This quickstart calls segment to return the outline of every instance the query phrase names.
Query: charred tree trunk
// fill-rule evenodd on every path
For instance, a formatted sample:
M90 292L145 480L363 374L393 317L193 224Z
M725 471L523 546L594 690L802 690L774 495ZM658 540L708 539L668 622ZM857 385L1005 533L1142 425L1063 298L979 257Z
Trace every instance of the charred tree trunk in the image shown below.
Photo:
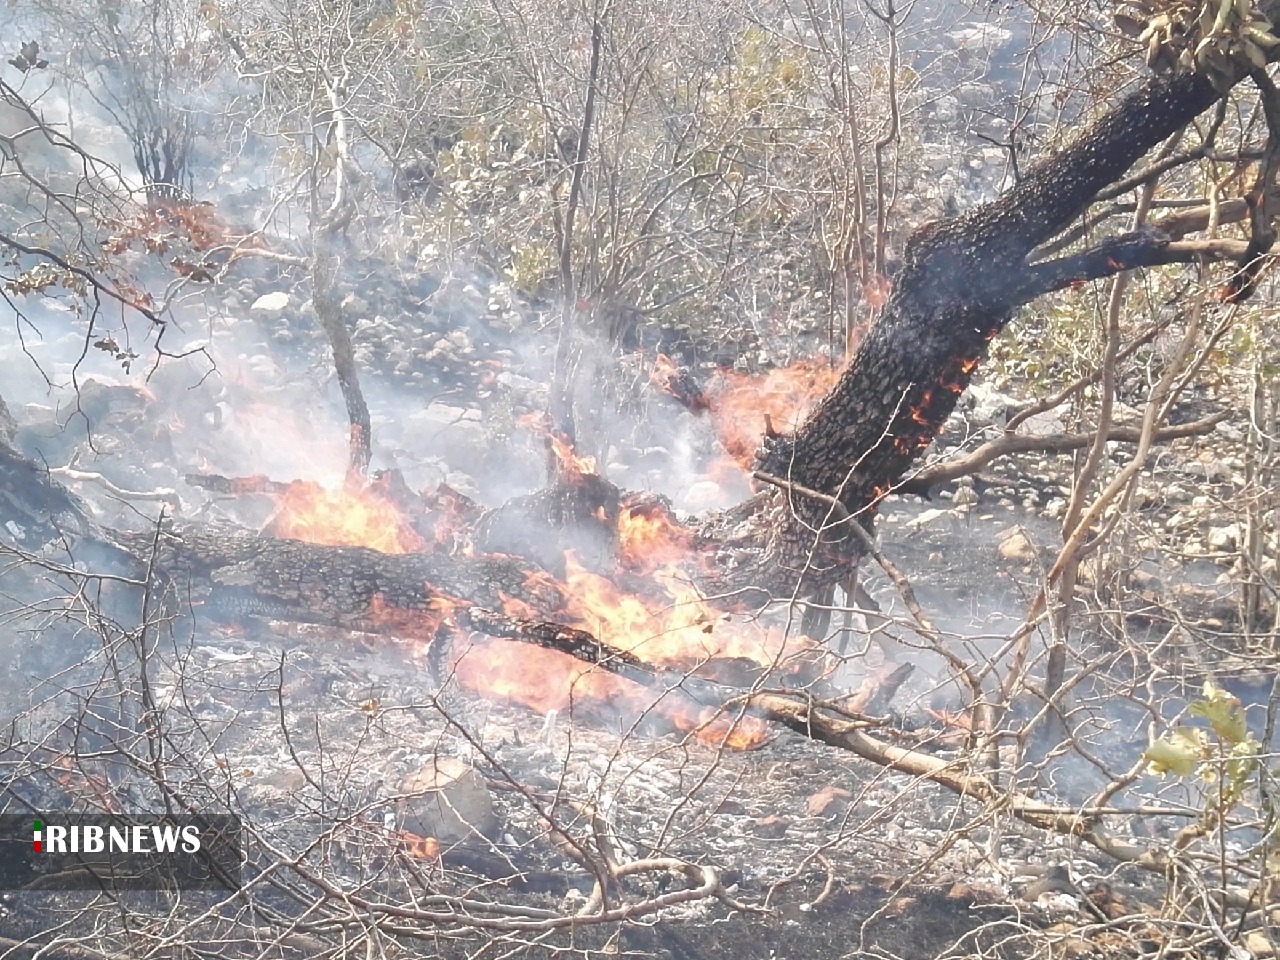
M774 593L812 595L841 578L862 548L826 498L837 498L850 516L870 528L881 502L944 424L990 343L1022 304L1072 281L1158 262L1169 239L1153 232L1123 237L1098 251L1036 264L1031 254L1079 217L1099 191L1118 180L1143 155L1210 107L1221 95L1202 77L1186 75L1150 80L1111 111L1074 144L1029 171L1014 190L964 215L924 226L911 237L891 297L834 389L794 434L768 438L758 457L760 471L789 481L791 489L762 491L752 502L708 519L701 530L704 541L716 544L720 563L706 585L715 592L756 585ZM798 490L813 490L822 497L806 496Z

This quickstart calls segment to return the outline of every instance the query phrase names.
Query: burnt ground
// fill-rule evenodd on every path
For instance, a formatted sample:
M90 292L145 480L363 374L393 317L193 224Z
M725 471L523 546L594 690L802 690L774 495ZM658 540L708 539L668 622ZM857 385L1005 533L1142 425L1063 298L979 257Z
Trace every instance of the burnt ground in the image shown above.
M690 960L728 956L764 960L799 957L815 960L840 960L857 957L960 957L980 952L986 957L1014 958L1027 956L1031 947L1025 923L1010 906L974 905L962 898L927 890L891 895L870 887L837 889L821 906L806 910L785 907L767 919L727 913L694 921L678 920L622 926L585 926L566 939L566 946L536 946L504 952L508 956L536 957L577 956L629 956L668 960ZM11 901L0 909L0 936L20 940L46 928L48 916L60 913L57 894L46 894L39 908L19 906ZM475 937L428 939L415 947L445 960L472 957L482 941Z
M598 706L555 720L433 680L419 646L313 628L213 623L199 613L179 621L153 664L172 733L172 775L194 792L242 814L278 852L296 855L335 820L346 833L302 868L360 883L397 852L380 830L404 817L405 782L439 756L459 759L482 779L496 826L485 840L471 838L426 867L433 889L571 913L591 892L590 874L554 843L539 809L584 841L591 833L569 800L596 806L622 859L674 855L715 869L731 897L765 916L705 900L618 928L587 925L553 937L501 938L490 955L589 955L805 957L972 955L979 947L1014 957L1046 952L1047 939L1098 920L1082 896L1105 882L1135 910L1157 899L1148 879L917 782L784 732L754 751L721 751L620 711ZM344 463L342 417L322 345L304 310L229 322L216 336L218 372L163 365L149 381L96 369L79 393L12 405L22 448L56 467L70 463L132 490L170 489L182 518L262 520L270 505L211 499L180 480L186 470L329 479ZM444 309L407 330L406 310L356 333L368 350L377 454L422 487L443 480L494 502L539 482L539 450L511 426L514 416L541 408L543 356L521 357L512 338ZM890 505L880 526L886 550L914 578L924 607L968 653L988 654L1023 614L1057 535L1053 515L1070 479L1067 458L1028 456L984 470L975 484L977 504L958 510L954 484L928 502L907 498ZM39 749L79 752L78 768L139 808L155 802L136 773L110 755L115 720L85 695L103 671L102 637L82 628L48 627L40 644L15 642L6 661L5 715L17 718L6 761L6 784L34 807L64 808L93 781L66 779ZM1198 440L1173 449L1136 504L1160 535L1140 542L1140 558L1157 582L1147 604L1156 609L1192 576L1205 593L1195 618L1228 635L1230 588L1216 584L1225 550L1213 548L1212 509L1233 495L1232 451ZM684 443L697 418L647 387L643 358L632 358L612 412L624 427L605 467L622 486L668 493L692 510L713 443ZM1067 758L1041 767L1035 787L1048 799L1080 800L1107 774L1127 769L1147 742L1142 663L1119 657L1100 620L1083 652L1109 659L1113 682L1086 691L1092 761ZM893 705L894 737L949 758L958 754L957 734L945 716L959 698L937 659L902 629L903 647L855 644L838 678L846 690L906 659L917 669ZM45 928L56 902L8 902L0 932L14 938ZM87 481L77 486L112 522L145 523L149 516ZM1143 940L1141 923L1096 931L1089 948L1133 956ZM1205 671L1194 665L1181 676L1169 675L1158 710L1170 717L1187 702ZM623 893L633 900L679 888L680 879L656 872L631 880ZM1062 863L1070 868L1069 888L1038 893L1032 885ZM903 614L891 585L873 574L869 587L891 616ZM1002 558L996 543L1014 527L1026 531L1030 548ZM439 956L475 956L475 938L433 942ZM1159 550L1198 537L1202 555L1172 559ZM973 445L980 420L949 433L948 446ZM1150 817L1139 834L1165 837L1178 823ZM273 288L265 280L241 291L242 308ZM1196 663L1199 653L1184 643L1168 656ZM1144 777L1132 792L1140 800L1160 787ZM421 955L424 942L406 939L406 955ZM97 714L101 719L74 727L65 719ZM257 867L268 859L261 844L250 849Z
M458 689L452 680L437 694L417 646L317 627L219 628L196 619L154 660L156 697L167 706L172 777L190 798L226 805L253 826L248 882L267 864L301 857L293 884L322 902L305 877L320 876L354 889L407 897L414 869L424 875L429 889L499 903L573 913L591 892L592 875L548 832L546 814L590 850L603 835L621 863L662 854L712 868L741 912L710 898L676 906L630 924L584 925L571 931L539 935L520 948L514 935L498 933L503 955L537 957L627 955L677 958L884 957L1030 956L1052 935L1093 921L1083 895L1105 881L1133 906L1156 900L1148 878L1107 864L1059 840L988 815L977 805L785 731L751 751L724 750L595 704L554 720ZM412 778L442 756L460 760L475 771L487 795L466 816L492 825L446 849L442 863L410 859L385 832L419 815ZM40 772L34 753L18 761L12 787L34 808L65 809L97 782L135 809L154 803L143 781L105 752L102 717L72 733L65 726L45 743L76 741L83 755L72 778L61 770ZM11 898L0 931L17 938L44 928L59 914L58 898ZM632 902L678 890L685 881L659 870L626 881L620 893ZM901 738L945 757L959 745L940 736L937 722L916 730L904 721ZM489 933L433 941L434 956L471 957ZM1039 894L1033 885L1059 864L1070 864L1073 885ZM248 899L262 906L285 906L279 890L250 882ZM600 832L583 822L582 802L602 813ZM404 938L409 955L420 955L421 941Z

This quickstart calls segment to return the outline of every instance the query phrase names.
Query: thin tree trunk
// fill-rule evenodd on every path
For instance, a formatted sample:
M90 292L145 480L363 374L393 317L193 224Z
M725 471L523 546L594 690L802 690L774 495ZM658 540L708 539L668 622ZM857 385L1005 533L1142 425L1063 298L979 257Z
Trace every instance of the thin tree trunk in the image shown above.
M347 121L343 101L344 81L326 80L326 91L330 104L329 136L336 151L333 173L334 195L328 209L322 212L312 202L313 256L311 274L313 307L330 344L335 370L348 414L350 452L347 476L348 483L359 484L365 480L371 459L371 422L368 407L362 393L349 326L344 317L338 294L338 280L341 274L341 249L345 230L354 214L354 204L349 191L350 163L347 134ZM316 149L320 151L321 143L317 132Z
M576 441L576 429L573 411L573 387L575 376L574 347L577 340L577 286L573 262L573 244L576 215L581 203L584 178L596 116L596 107L604 41L604 26L602 18L605 14L595 14L592 23L592 44L582 118L572 171L570 187L561 227L559 265L563 302L555 356L550 403L551 428L571 444ZM551 468L555 471L555 459L551 457Z

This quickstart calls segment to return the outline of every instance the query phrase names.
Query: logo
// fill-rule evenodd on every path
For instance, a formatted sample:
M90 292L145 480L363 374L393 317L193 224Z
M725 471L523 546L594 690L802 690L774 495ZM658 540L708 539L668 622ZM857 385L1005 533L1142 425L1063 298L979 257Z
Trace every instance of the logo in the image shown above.
M242 861L240 822L232 816L62 815L45 813L37 816L0 815L0 889L98 890L105 889L237 889Z
M198 853L201 848L200 830L194 825L179 826L171 823L160 823L148 825L135 824L131 827L102 826L95 824L60 826L51 826L46 833L42 829L42 821L35 820L34 853L47 852L53 854L80 853L120 853L153 854L176 853L179 849L188 854Z

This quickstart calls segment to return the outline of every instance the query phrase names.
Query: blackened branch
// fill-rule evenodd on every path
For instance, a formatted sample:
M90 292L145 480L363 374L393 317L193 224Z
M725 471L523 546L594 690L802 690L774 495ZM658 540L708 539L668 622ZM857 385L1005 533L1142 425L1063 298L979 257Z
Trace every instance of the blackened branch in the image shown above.
M1280 166L1280 93L1266 71L1256 69L1251 76L1258 89L1268 132L1267 146L1254 185L1245 198L1249 210L1250 236L1246 249L1237 260L1237 271L1229 280L1222 294L1222 301L1240 304L1252 296L1271 257L1277 235L1274 223L1277 212L1277 199L1275 195L1275 178Z
M1024 275L1017 282L1017 295L1024 303L1048 293L1138 268L1185 261L1185 255L1170 254L1168 237L1150 227L1104 240L1092 249L1028 266Z

